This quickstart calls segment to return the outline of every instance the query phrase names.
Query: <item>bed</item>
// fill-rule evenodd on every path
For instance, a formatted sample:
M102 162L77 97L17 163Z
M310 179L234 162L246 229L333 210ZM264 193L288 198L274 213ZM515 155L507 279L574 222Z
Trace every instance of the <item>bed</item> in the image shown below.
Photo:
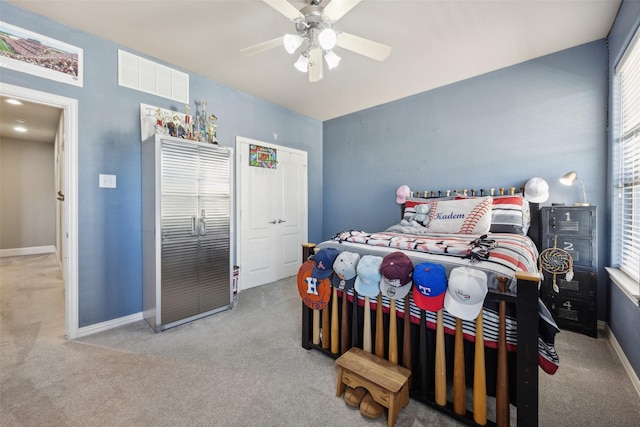
M509 425L510 407L517 408L517 425L528 426L538 425L538 367L548 374L554 374L560 363L553 343L558 329L551 315L538 297L537 205L532 206L512 189L510 193L469 195L465 192L439 192L449 197L426 197L435 194L426 192L423 197L403 197L401 221L380 232L347 230L322 243L303 245L303 261L315 252L327 248L380 257L399 251L407 255L415 265L426 262L443 265L449 276L452 270L462 266L480 270L486 274L488 289L481 312L484 352L476 352L476 320L461 320L441 309L446 367L434 367L439 345L437 313L420 309L410 295L396 301L379 294L377 298L364 298L352 289L347 291L334 290L330 301L323 310L314 310L303 304L302 315L302 346L307 349L315 349L335 358L352 346L361 347L369 333L375 338L376 354L403 365L412 371L411 397L469 425ZM486 409L476 402L477 381L483 368L485 372L483 387L496 411L487 418ZM439 375L446 375L446 402L439 398L435 384ZM476 353L483 358L480 365L476 365ZM400 348L392 350L391 340ZM405 323L407 310L411 321ZM341 341L340 349L332 344ZM371 332L363 332L367 324Z

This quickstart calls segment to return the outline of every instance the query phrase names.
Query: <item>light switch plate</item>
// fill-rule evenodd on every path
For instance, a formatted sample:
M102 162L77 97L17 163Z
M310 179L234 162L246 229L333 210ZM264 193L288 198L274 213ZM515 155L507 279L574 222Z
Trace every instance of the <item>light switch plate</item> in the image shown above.
M116 175L100 174L99 177L99 187L102 188L116 188Z

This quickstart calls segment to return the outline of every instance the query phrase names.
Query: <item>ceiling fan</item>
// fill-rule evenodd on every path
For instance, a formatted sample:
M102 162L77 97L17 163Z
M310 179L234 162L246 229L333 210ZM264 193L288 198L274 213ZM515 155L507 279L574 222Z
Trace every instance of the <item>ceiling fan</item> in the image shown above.
M325 6L321 6L322 0L309 0L309 5L299 10L286 0L262 0L267 4L291 20L295 25L296 34L289 34L240 50L243 55L253 55L283 45L288 53L293 54L301 47L300 54L294 65L300 72L308 72L309 82L316 82L322 80L324 75L323 57L329 69L335 68L342 59L332 49L337 46L379 61L384 61L389 55L392 50L389 46L334 29L332 25L359 3L362 0L332 0Z

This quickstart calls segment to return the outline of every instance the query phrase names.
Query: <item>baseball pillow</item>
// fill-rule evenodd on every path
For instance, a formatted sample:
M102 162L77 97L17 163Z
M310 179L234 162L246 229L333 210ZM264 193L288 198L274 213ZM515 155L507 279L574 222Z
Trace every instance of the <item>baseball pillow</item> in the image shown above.
M527 235L530 224L530 211L528 201L520 194L504 196L493 196L490 233L509 233L523 235ZM468 198L460 196L456 199L466 199Z
M407 219L407 213L414 212L425 212L426 218L422 220L425 215L420 216L418 222L422 224L429 232L440 233L471 234L484 234L490 231L491 219L492 197L488 196L484 197L455 200L436 200L428 202L421 202L407 201L405 208L405 219ZM428 205L428 209L424 206L418 207L418 205Z

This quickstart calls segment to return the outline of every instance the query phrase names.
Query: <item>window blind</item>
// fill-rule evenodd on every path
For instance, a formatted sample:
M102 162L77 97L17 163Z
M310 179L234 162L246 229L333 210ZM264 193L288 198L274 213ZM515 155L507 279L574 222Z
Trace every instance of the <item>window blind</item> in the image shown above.
M620 105L621 109L620 136L617 142L615 174L617 189L617 198L614 204L615 218L613 233L614 257L620 268L634 280L640 283L640 44L637 33L617 69L620 85Z

